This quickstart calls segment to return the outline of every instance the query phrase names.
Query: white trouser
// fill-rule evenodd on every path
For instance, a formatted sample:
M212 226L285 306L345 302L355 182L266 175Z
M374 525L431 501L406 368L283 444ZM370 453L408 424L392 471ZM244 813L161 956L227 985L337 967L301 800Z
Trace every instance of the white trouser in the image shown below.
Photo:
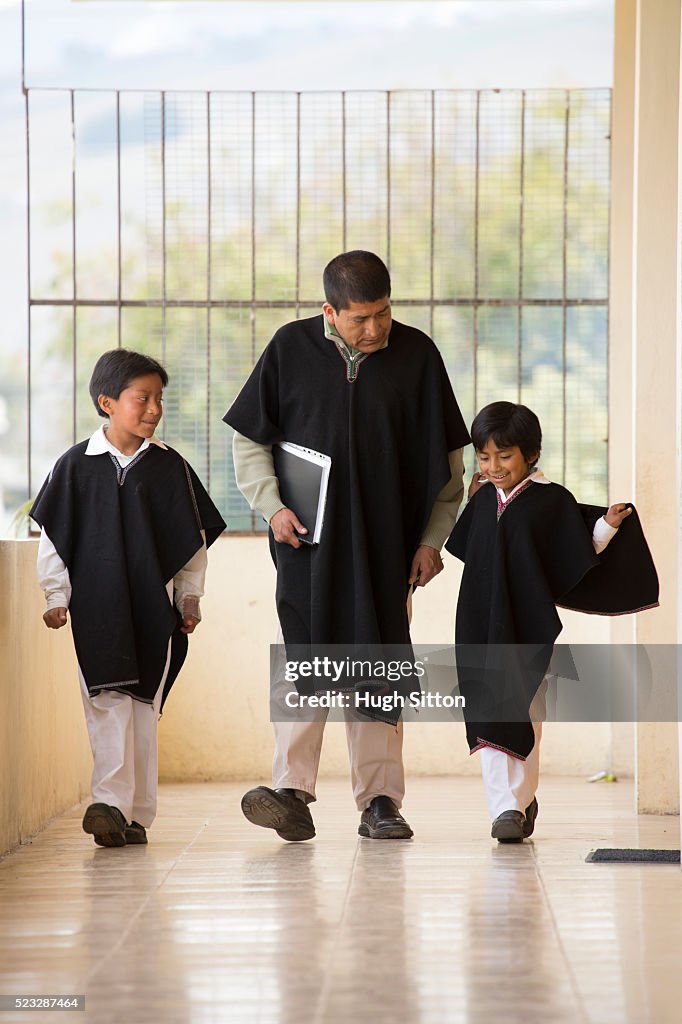
M364 810L375 796L384 795L390 797L400 808L404 796L405 780L402 757L403 727L402 721L396 727L383 722L357 721L346 715L345 725L350 764L353 795L359 810ZM306 793L314 800L324 730L329 709L319 709L314 721L274 722L275 748L273 763L273 787L298 789ZM283 680L283 673L277 672L271 684L275 692L282 686L287 692L292 686ZM279 628L276 643L283 645L283 634Z
M163 691L170 663L170 641L168 654L162 679L152 704L147 704L115 690L103 690L93 697L89 696L84 677L79 666L79 677L88 733L94 760L92 776L92 802L100 802L117 807L124 815L128 823L135 821L148 829L156 817L158 769L157 728Z
M530 713L535 739L534 746L525 761L491 747L482 747L479 752L481 769L489 814L493 822L504 810L515 810L524 812L532 801L537 791L539 780L540 746L545 709L547 681L544 678L531 704Z

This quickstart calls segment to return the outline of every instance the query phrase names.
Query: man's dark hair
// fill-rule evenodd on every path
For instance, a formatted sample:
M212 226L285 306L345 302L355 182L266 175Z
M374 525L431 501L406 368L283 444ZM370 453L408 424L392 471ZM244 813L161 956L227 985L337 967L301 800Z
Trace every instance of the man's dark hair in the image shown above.
M329 262L323 273L323 283L326 300L336 312L350 308L350 303L372 303L391 296L391 283L388 269L380 258L370 251L355 250L339 255Z
M476 415L471 428L471 437L475 448L480 452L491 439L499 449L517 446L532 466L538 461L542 440L542 433L539 420L535 413L524 405L501 401L487 405Z
M168 384L168 374L162 365L154 359L146 355L121 348L109 351L100 356L93 370L89 385L89 392L98 414L107 419L107 414L99 405L98 396L103 395L117 400L123 390L129 386L135 378L153 373L158 374L164 387Z

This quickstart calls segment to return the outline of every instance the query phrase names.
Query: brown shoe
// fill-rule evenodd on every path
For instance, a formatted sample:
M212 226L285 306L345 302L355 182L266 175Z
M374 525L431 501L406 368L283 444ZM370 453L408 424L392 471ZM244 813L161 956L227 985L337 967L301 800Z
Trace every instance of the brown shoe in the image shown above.
M82 827L85 832L93 835L95 843L102 847L122 847L126 845L125 831L126 827L126 820L119 808L101 803L93 803L86 809L82 823Z
M518 843L522 842L525 834L524 830L526 821L525 816L522 811L514 810L508 810L503 812L497 817L493 823L491 831L491 837L498 840L501 843Z
M538 812L538 803L535 796L525 811L525 822L523 828L524 839L530 837L533 833Z
M145 827L134 821L129 825L127 825L124 831L125 839L127 845L146 844L148 843L147 833Z
M312 817L307 805L290 791L285 789L275 790L265 786L259 786L247 792L242 798L241 807L246 818L252 823L261 827L274 829L281 838L290 842L297 842L312 839L316 834Z

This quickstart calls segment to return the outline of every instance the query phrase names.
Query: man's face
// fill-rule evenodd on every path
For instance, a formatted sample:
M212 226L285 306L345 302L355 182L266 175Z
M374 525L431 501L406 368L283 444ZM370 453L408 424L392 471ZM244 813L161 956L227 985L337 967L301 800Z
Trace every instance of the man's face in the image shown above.
M392 321L390 299L386 297L376 302L368 303L350 303L350 307L336 312L328 302L323 305L324 312L330 324L334 326L339 334L348 345L364 353L372 353L382 347L388 338Z

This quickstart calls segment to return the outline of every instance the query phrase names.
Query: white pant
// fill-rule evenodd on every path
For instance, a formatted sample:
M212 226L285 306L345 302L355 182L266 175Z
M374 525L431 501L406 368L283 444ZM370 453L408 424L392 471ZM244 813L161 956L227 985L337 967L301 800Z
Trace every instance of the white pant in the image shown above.
M479 752L481 769L489 814L493 821L505 810L518 810L523 813L532 801L537 791L539 780L540 744L542 733L542 723L545 717L545 703L547 684L546 678L540 685L531 705L530 712L535 738L534 746L525 761L491 747L482 747Z
M170 662L170 642L167 659L162 679L152 704L147 704L115 690L103 690L93 697L89 696L84 677L79 666L79 677L88 733L94 760L92 778L92 802L100 802L117 807L124 815L128 823L135 821L148 829L156 817L158 770L157 729L162 696Z
M402 757L403 729L402 721L396 727L383 722L357 721L347 715L345 724L353 793L358 809L363 811L375 796L384 795L390 797L400 808L404 796L405 780ZM273 763L273 787L298 789L306 793L314 800L324 730L329 709L320 709L314 721L274 722L275 748ZM277 678L270 681L273 689L283 686L288 690L289 686L277 670ZM276 643L283 645L283 634L279 628Z

